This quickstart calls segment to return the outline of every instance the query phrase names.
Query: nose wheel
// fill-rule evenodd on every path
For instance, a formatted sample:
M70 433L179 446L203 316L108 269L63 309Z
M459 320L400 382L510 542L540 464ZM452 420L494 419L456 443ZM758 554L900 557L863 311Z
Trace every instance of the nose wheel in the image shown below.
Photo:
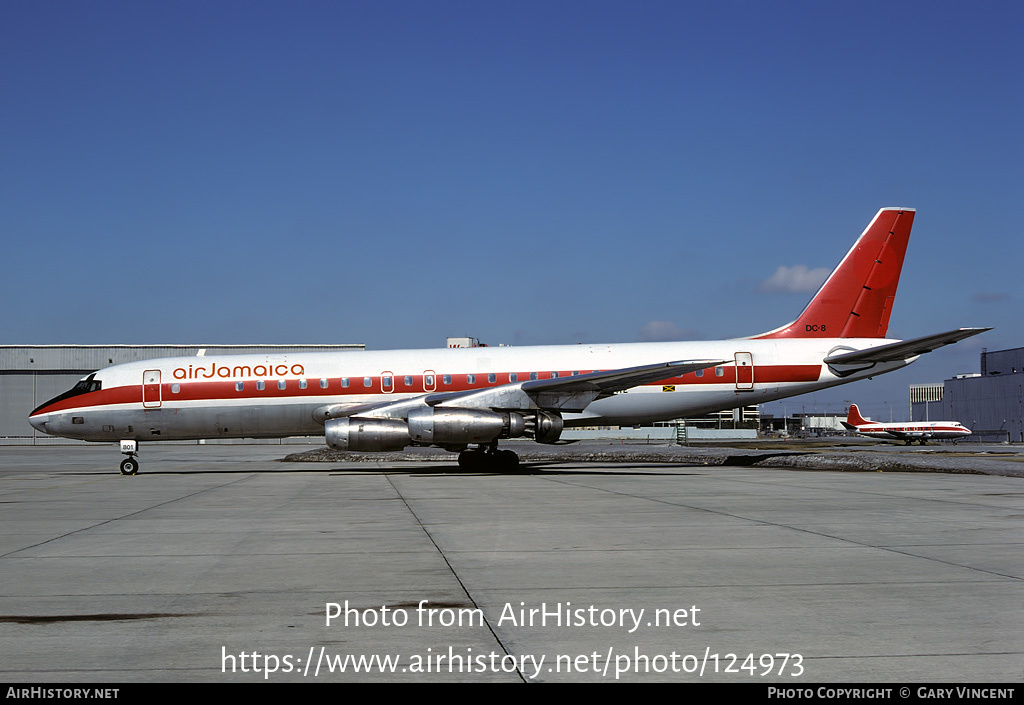
M122 453L128 456L120 463L120 471L122 475L137 475L139 468L139 463L136 457L138 450L137 441L131 440L121 440L120 447Z
M122 475L134 475L138 474L139 464L134 455L123 460L120 465L120 471Z

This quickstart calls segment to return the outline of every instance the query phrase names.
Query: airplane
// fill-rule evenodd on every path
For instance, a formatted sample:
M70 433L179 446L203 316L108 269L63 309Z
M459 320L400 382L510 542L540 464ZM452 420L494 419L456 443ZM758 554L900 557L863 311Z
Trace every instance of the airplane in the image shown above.
M908 446L915 440L922 445L926 444L928 439L952 439L955 445L957 439L971 435L972 431L956 421L938 421L886 423L871 421L862 417L856 404L850 404L847 421L841 423L845 428L866 436L875 438L904 440Z
M459 453L460 468L514 470L520 460L513 451L498 448L499 439L524 438L547 444L559 443L564 428L595 425L632 425L694 416L780 399L869 378L905 367L925 353L990 329L962 328L903 341L885 338L915 212L912 208L881 208L795 321L751 337L718 341L564 345L164 358L112 366L86 376L68 391L42 404L30 413L30 425L47 434L91 441L121 442L121 474L137 474L139 441L253 438L323 435L333 449L370 452L394 451L409 446L437 446Z

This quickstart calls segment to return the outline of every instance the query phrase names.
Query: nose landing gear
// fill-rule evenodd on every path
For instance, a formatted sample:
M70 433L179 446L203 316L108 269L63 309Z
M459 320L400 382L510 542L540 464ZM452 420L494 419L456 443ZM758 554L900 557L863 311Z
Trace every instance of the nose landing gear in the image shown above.
M139 468L139 463L135 456L138 451L138 446L137 441L131 440L121 440L120 447L122 453L128 456L120 463L120 471L122 475L137 475Z

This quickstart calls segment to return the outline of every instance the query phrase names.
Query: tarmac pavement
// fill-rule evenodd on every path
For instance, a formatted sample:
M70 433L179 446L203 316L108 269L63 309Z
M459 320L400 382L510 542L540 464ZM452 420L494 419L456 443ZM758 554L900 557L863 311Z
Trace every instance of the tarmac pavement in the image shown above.
M106 446L0 447L0 681L22 683L431 681L596 682L918 683L923 682L1020 683L1024 671L1024 482L1020 477L977 474L821 471L674 462L529 460L520 474L465 473L450 461L281 462L289 448L253 445L146 446L140 476L119 476L117 448Z

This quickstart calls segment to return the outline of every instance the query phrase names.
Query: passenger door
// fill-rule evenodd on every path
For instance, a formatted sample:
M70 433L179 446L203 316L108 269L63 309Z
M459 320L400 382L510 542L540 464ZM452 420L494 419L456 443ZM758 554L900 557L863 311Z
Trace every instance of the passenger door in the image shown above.
M749 352L736 352L734 356L736 372L736 390L753 390L753 371L752 354Z
M144 372L143 391L143 408L160 408L162 401L161 370L147 370Z

